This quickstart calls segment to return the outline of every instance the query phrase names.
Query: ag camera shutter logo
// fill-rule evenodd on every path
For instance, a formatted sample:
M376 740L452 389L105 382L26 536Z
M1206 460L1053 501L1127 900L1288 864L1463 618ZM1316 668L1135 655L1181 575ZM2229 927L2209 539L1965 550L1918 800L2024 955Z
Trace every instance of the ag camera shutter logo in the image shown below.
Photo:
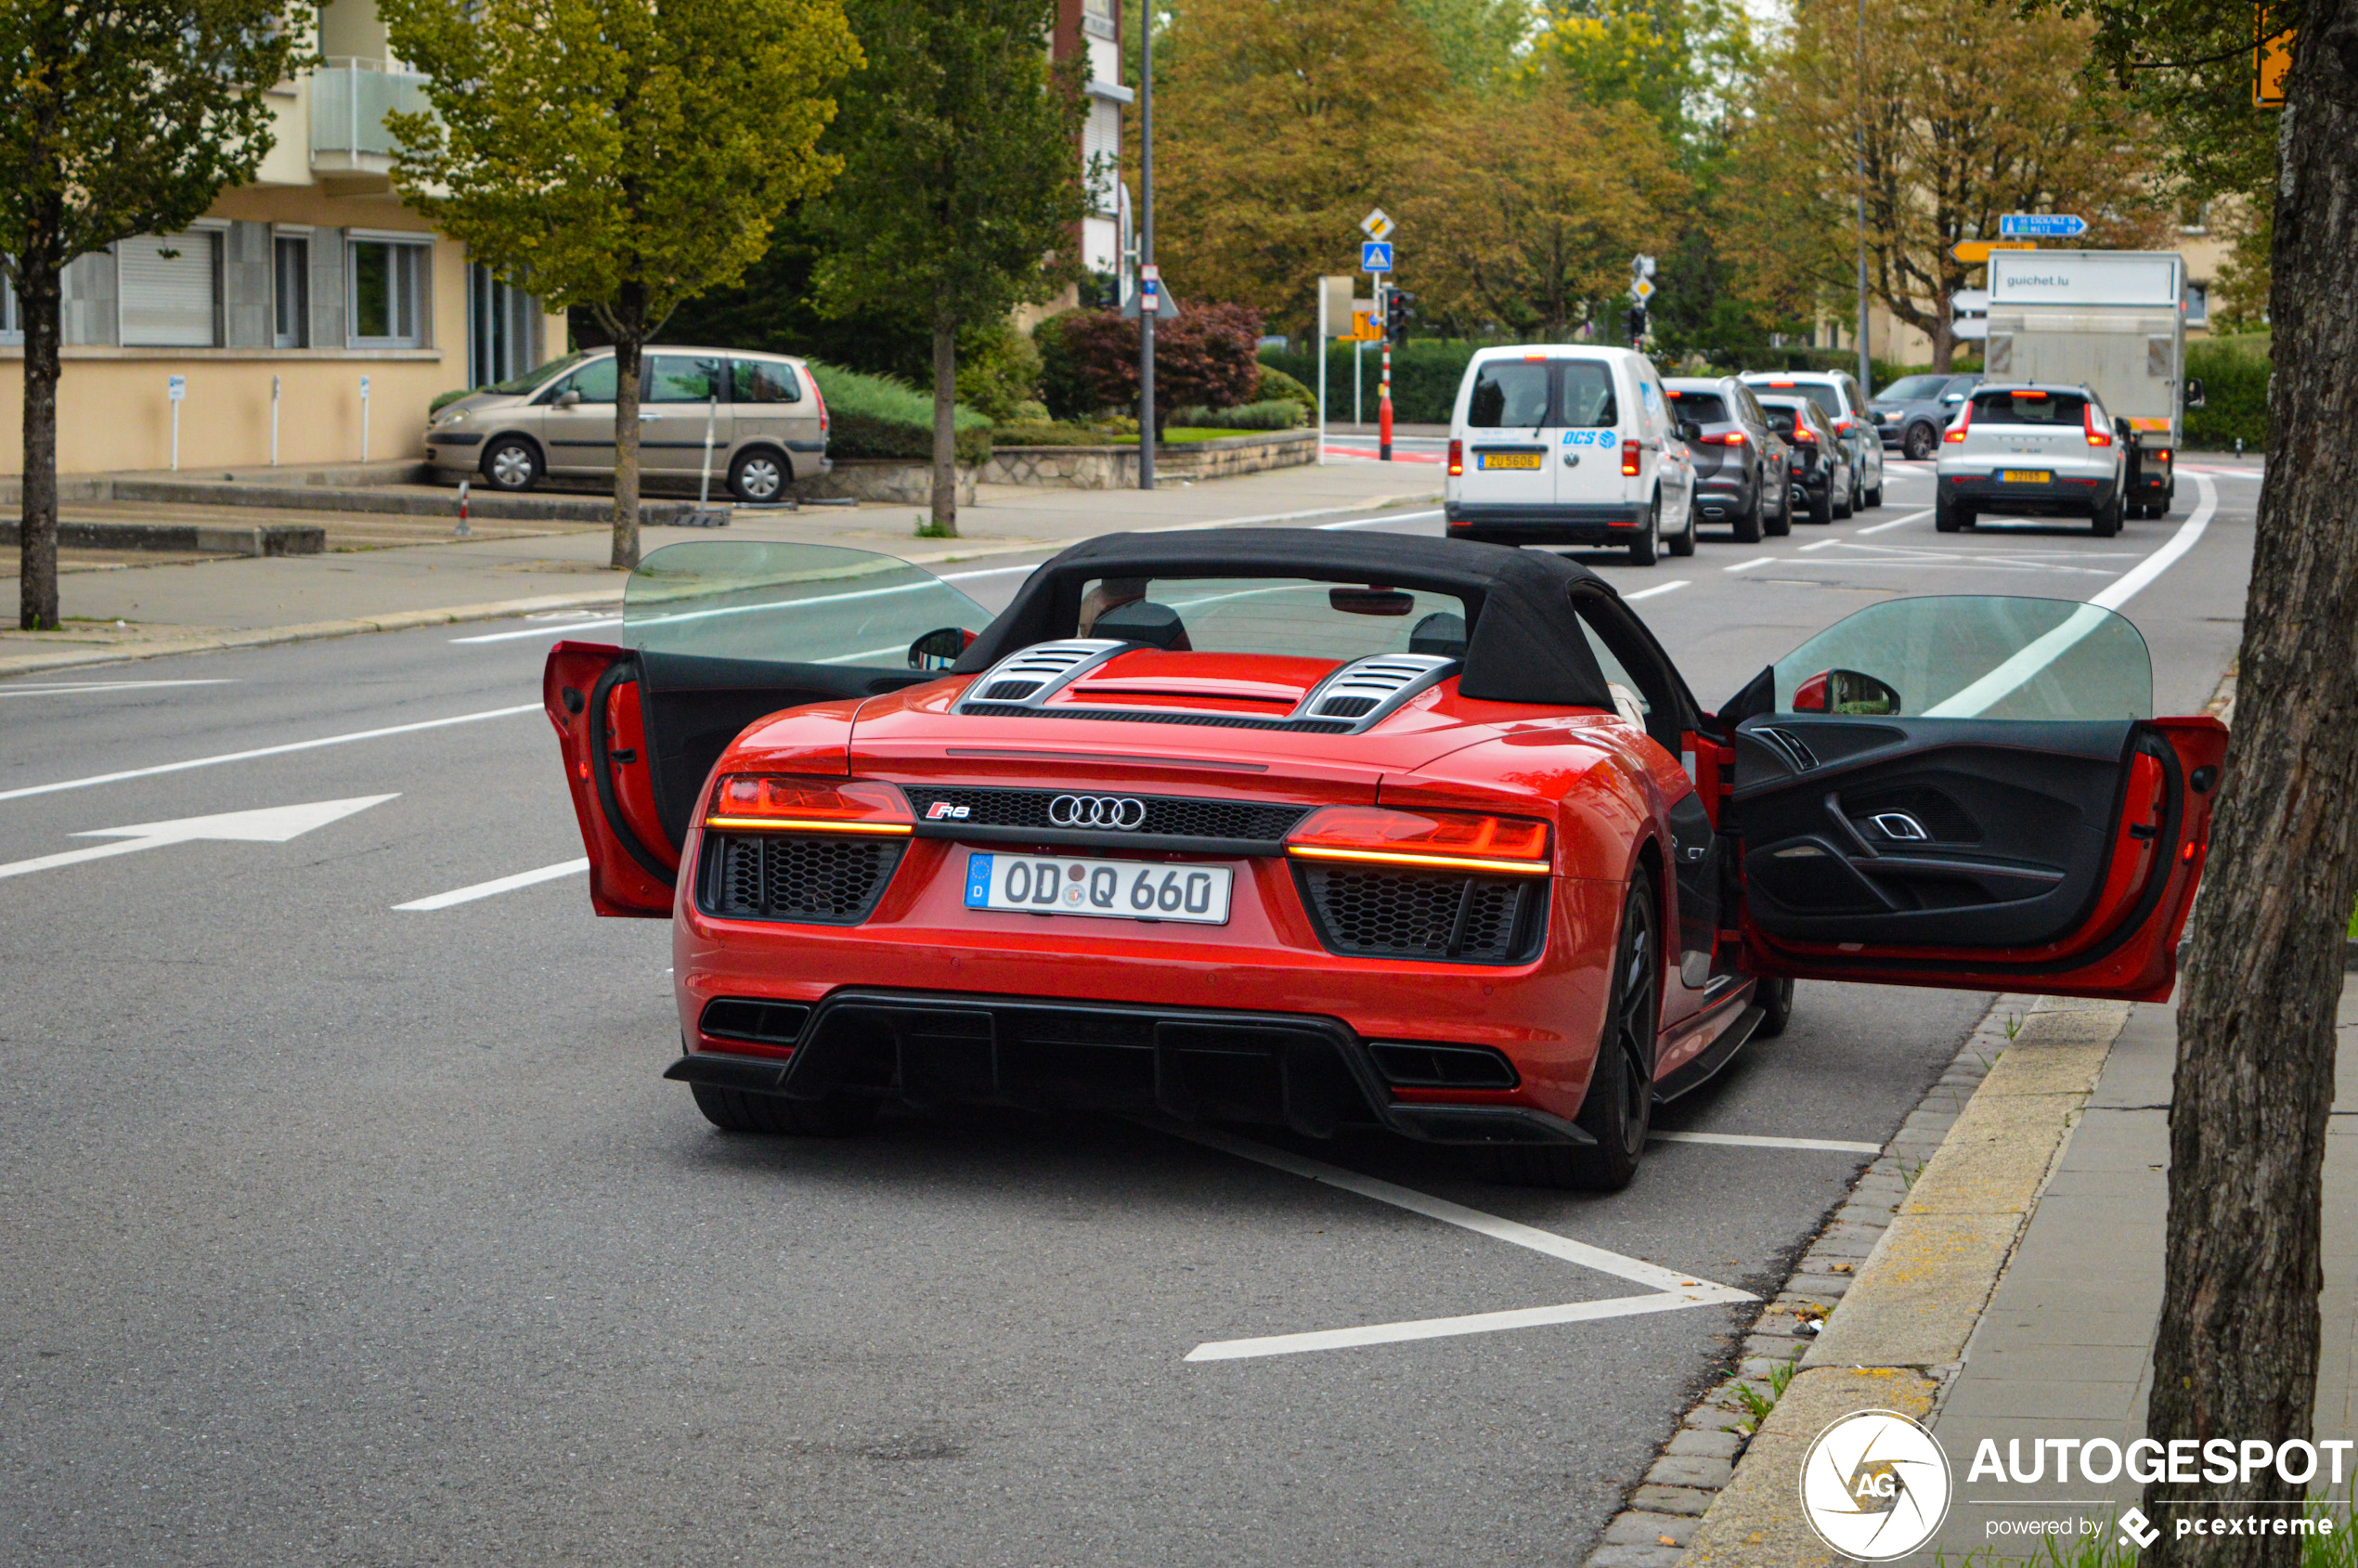
M1799 1488L1804 1512L1818 1536L1833 1550L1859 1562L1885 1562L1916 1550L1937 1534L1950 1502L1951 1476L1945 1454L1930 1432L1910 1417L1888 1410L1867 1410L1841 1418L1824 1429L1810 1446L1802 1465Z

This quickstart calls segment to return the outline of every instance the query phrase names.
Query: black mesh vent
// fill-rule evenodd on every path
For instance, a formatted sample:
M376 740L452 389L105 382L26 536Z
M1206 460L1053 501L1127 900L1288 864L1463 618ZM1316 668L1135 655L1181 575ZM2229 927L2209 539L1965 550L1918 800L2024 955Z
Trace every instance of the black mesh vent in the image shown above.
M1157 836L1277 844L1307 814L1310 807L1179 797L1122 796L1141 800L1147 809L1143 823L1122 835ZM959 826L1051 829L1050 805L1061 795L1099 792L987 788L908 788L907 792L920 823L939 822L952 832ZM964 818L934 819L928 813L936 803L966 810Z
M707 913L726 917L775 919L830 924L854 924L866 917L876 903L905 847L900 840L831 834L782 835L713 836L707 839L705 902Z
M1371 696L1345 696L1327 699L1318 706L1317 712L1321 717L1336 719L1355 719L1363 717L1378 706L1379 699Z
M981 693L984 698L991 701L1013 702L1029 698L1041 688L1042 682L1030 680L1001 680L993 683Z
M711 1037L781 1046L794 1046L811 1010L808 1004L796 1003L773 1003L749 999L716 998L706 1005L698 1022L702 1032Z
M1301 868L1305 895L1324 941L1332 951L1348 955L1501 964L1522 961L1536 944L1544 878L1467 876L1408 871L1398 872L1306 866Z

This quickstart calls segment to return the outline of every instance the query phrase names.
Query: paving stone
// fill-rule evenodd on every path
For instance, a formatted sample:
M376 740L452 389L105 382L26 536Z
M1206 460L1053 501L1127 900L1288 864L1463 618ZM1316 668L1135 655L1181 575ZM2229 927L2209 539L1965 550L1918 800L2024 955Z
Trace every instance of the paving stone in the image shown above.
M1863 1231L1871 1230L1879 1235L1882 1229L1886 1228L1895 1205L1873 1205L1855 1199L1835 1212L1835 1228L1855 1227Z
M1733 1467L1730 1460L1699 1456L1666 1456L1657 1459L1645 1474L1644 1481L1658 1484L1714 1488L1725 1487L1732 1474Z
M1724 1407L1716 1404L1706 1403L1692 1408L1682 1419L1685 1429L1706 1432L1730 1432L1749 1419L1743 1412Z
M1677 1568L1683 1556L1683 1549L1655 1545L1616 1545L1604 1546L1587 1559L1587 1568Z
M1615 1517L1608 1525L1603 1538L1608 1545L1663 1546L1663 1536L1670 1537L1669 1545L1683 1547L1696 1522L1694 1517L1642 1511L1626 1511Z
M1635 1508L1652 1512L1699 1517L1704 1513L1717 1494L1711 1490L1687 1487L1641 1484L1630 1499Z
M1673 1436L1667 1449L1668 1454L1725 1458L1733 1458L1742 1447L1742 1437L1731 1432L1704 1432L1682 1431Z
M1742 1354L1746 1359L1758 1358L1773 1361L1790 1361L1802 1353L1811 1336L1772 1336L1755 1333L1746 1337L1742 1347Z
M1788 1283L1789 1289L1816 1300L1830 1302L1840 1297L1847 1290L1853 1276L1814 1274L1796 1274Z
M1799 1272L1822 1272L1809 1268L1812 1262L1821 1258L1828 1262L1846 1261L1866 1257L1880 1238L1880 1233L1863 1235L1854 1232L1841 1236L1828 1235L1820 1237L1804 1256Z

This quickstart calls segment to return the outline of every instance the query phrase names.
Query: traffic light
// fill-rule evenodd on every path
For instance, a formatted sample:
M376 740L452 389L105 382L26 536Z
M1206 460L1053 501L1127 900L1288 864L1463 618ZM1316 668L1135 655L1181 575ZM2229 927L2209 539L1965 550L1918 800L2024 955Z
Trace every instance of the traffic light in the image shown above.
M1386 339L1394 343L1405 343L1408 316L1416 296L1404 291L1390 290L1386 297L1384 329Z
M1626 323L1629 343L1634 345L1641 342L1648 330L1648 312L1643 305L1633 305L1627 309Z

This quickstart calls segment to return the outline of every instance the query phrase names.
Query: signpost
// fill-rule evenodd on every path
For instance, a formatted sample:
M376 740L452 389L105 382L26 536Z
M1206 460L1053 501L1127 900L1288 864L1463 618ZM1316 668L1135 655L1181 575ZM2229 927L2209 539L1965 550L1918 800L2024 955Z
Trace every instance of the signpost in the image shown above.
M2078 214L2007 214L2001 217L2001 235L2005 238L2076 238L2085 233L2089 225Z
M186 395L186 377L180 374L170 374L167 379L167 395L171 416L171 446L170 467L175 473L179 466L180 409Z
M1380 276L1392 272L1393 264L1393 248L1391 242L1370 240L1361 243L1361 271Z
M1959 262L1970 266L1986 265L1991 253L1996 251L2032 250L2036 248L2033 242L2017 240L1967 240L1959 242L1950 248L1951 256Z
M2285 88L2291 66L2297 30L2280 27L2274 15L2275 7L2262 2L2254 6L2255 38L2253 60L2253 106L2260 110L2282 110L2286 103Z
M1354 318L1355 302L1354 298L1355 280L1351 275L1327 275L1319 279L1317 378L1318 422L1317 463L1323 466L1326 459L1327 398L1328 346L1335 339L1354 337L1354 332L1339 330L1339 323Z
M1359 227L1369 240L1380 241L1388 240L1395 226L1393 220L1380 206L1371 210L1363 219Z
M1381 360L1379 405L1379 461L1392 461L1393 405L1391 395L1391 336L1383 330L1388 277L1393 268L1393 246L1388 240L1371 239L1361 243L1361 268L1375 277L1373 324L1381 334ZM1380 227L1385 234L1393 231L1392 220L1379 208L1371 212L1362 224L1363 230L1373 233Z

